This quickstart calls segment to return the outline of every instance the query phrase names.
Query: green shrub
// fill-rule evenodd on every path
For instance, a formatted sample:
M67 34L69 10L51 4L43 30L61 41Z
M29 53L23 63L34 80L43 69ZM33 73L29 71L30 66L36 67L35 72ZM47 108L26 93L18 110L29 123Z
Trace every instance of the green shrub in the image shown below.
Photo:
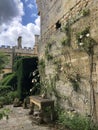
M3 95L3 96L0 97L0 102L4 105L12 104L14 100L17 96L17 94L18 96L17 91L12 91L8 93Z
M3 78L4 78L9 75L12 74L11 72L9 73L5 73L3 74Z
M8 114L9 116L10 110L6 108L1 110L0 111L0 121L5 115L6 119L8 119Z
M3 105L6 105L11 104L12 100L10 99L6 96L2 96L1 98L0 96L0 103L1 101Z
M11 90L12 89L11 86L8 86L0 85L0 96L4 96L8 94L6 93L9 93Z
M8 74L5 76L4 77L1 82L2 82L2 85L8 86L12 86L14 90L17 82L17 80L16 73L11 73L9 74Z
M71 112L67 112L61 111L60 113L59 111L58 120L59 121L57 121L60 126L62 126L60 130L65 130L63 129L67 128L71 130L98 130L98 127L96 126L94 126L94 125L90 120L88 117L83 116L76 114L75 114Z
M1 96L0 99L0 101L4 106L5 102L5 97Z
M13 91L9 92L7 96L9 100L10 102L11 100L11 104L14 100L14 99L18 97L18 95L17 91Z
M11 101L8 100L10 99L6 96L2 97L4 96L0 97L0 103L1 101L3 105L7 105L10 104Z

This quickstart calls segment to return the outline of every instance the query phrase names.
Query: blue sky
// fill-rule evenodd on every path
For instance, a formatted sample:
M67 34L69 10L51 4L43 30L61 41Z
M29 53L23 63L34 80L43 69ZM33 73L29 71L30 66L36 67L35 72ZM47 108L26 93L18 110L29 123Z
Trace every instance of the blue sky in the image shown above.
M34 46L35 38L34 36L37 34L38 36L40 33L40 18L37 14L37 9L36 0L0 0L0 46L4 45L7 46L16 46L17 44L17 40L18 36L22 36L22 47L32 47Z
M37 17L37 7L35 1L36 0L22 0L24 6L24 10L25 14L22 19L22 24L25 25L31 22L34 22Z

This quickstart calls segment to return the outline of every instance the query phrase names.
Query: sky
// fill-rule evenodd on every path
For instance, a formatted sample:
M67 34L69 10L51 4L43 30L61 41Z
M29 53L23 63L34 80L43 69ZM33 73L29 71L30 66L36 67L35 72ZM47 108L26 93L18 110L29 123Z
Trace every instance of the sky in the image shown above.
M17 38L20 36L22 36L22 47L33 47L35 42L35 37L36 33L38 36L40 33L40 16L37 15L37 9L36 0L0 0L0 46L4 45L7 46L16 46L17 44Z

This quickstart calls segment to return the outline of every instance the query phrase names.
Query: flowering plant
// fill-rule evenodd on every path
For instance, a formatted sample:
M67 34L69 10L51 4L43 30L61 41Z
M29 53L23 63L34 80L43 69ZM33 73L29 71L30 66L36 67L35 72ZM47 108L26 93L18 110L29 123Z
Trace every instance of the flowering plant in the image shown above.
M94 39L91 38L90 33L90 28L88 27L86 28L84 28L86 29L76 35L77 43L79 48L83 48L90 56L90 54L92 51L92 49L95 44L96 43Z
M30 94L33 94L41 92L40 91L40 78L38 70L36 70L31 73L32 75L32 81L31 85Z

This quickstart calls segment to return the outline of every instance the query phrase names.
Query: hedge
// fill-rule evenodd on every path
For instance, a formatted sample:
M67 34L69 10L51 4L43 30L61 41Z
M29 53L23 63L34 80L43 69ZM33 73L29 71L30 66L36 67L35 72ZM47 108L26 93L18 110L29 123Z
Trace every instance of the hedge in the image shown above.
M33 72L39 68L37 68L38 62L38 58L36 57L29 58L31 57L27 58L20 59L19 61L18 61L16 66L17 72L17 82L18 80L17 85L19 98L21 100L23 100L28 94L29 96L30 90L32 87L32 75L30 75L32 71Z

